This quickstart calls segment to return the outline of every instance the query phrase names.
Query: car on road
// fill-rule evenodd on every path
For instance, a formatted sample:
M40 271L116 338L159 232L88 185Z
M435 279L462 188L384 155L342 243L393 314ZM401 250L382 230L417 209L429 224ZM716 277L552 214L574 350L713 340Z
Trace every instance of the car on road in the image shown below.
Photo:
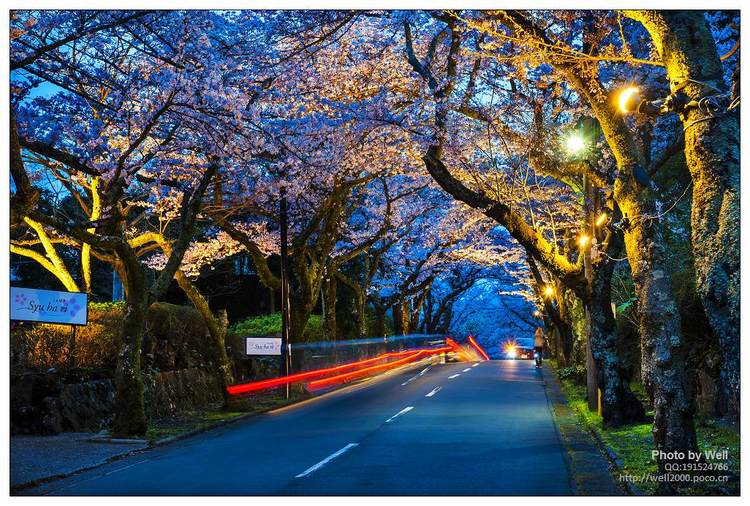
M532 360L534 351L533 344L533 338L511 338L501 343L501 347L504 358L514 360L512 359Z

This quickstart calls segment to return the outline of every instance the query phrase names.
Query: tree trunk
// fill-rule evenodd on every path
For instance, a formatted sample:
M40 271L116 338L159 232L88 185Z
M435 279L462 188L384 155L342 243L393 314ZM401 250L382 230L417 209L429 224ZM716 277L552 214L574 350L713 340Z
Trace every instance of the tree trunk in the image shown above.
M452 304L444 309L440 319L439 324L429 333L448 334L453 314L453 308Z
M427 290L423 290L418 297L417 297L411 310L408 322L409 323L408 334L411 334L417 332L425 297L427 294Z
M336 304L337 290L336 277L332 275L328 279L323 282L324 319L326 338L330 340L337 340Z
M385 323L386 313L386 309L382 305L378 303L374 303L375 317L375 330L374 328L375 337L386 337L386 327Z
M127 295L124 315L120 332L120 349L118 353L115 375L116 392L112 430L113 436L145 436L148 424L145 412L144 395L144 388L141 370L141 348L148 302L145 275L133 253L129 250L120 256L126 273L124 281L127 286Z
M304 342L304 332L312 310L311 306L309 309L305 307L305 303L301 301L296 297L292 296L289 311L290 318L289 339L290 344Z
M208 329L212 345L214 363L217 368L217 375L224 400L224 407L227 408L230 397L226 388L234 382L232 372L232 368L226 350L226 339L227 323L226 310L222 310L218 318L212 312L208 302L182 271L177 271L175 277L178 284L194 306L200 313Z
M589 101L617 161L618 174L614 184L614 198L623 214L623 227L626 231L625 244L638 303L644 385L654 399L655 416L653 432L656 449L668 452L685 452L698 449L693 418L694 409L686 363L680 316L674 296L670 263L655 198L649 183L637 180L636 171L644 171L634 141L622 118L614 113L605 98L606 94L599 82L568 68L564 71L570 81ZM664 473L668 459L660 459L658 468ZM671 491L671 485L665 482L662 491Z
M692 108L681 115L685 132L685 157L692 177L693 191L691 229L697 289L710 324L721 345L721 387L720 410L736 421L739 416L740 392L740 355L739 351L740 327L740 153L738 116L733 112L708 113L698 108ZM629 16L642 22L651 35L654 44L663 60L672 89L687 78L692 80L681 91L695 101L707 94L726 93L722 66L715 42L702 12L683 10L679 11L642 11L628 12Z
M667 452L697 450L697 445L693 417L694 409L682 335L681 320L673 292L671 271L660 221L656 218L654 223L644 223L641 217L658 215L654 199L634 198L632 191L616 186L616 198L623 212L638 219L633 220L625 239L638 304L639 328L641 337L642 373L644 384L649 394L653 398L655 411L653 431L656 449ZM659 460L660 471L665 472L664 466L670 460ZM670 484L665 484L664 491L671 490Z
M367 332L366 311L366 296L364 290L355 290L355 315L356 337L358 339L364 338Z
M629 387L629 383L618 349L616 324L611 305L611 280L616 262L606 257L597 264L596 274L592 279L592 289L591 300L589 304L591 353L596 364L598 372L597 384L602 393L602 418L605 426L615 427L643 420L645 415L644 408ZM618 230L614 232L607 254L611 257L616 258L622 255L624 249L623 236Z

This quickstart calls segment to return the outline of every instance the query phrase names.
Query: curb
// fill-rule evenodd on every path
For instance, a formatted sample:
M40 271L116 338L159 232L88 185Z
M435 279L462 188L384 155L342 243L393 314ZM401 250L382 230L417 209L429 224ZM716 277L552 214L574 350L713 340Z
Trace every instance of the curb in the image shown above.
M98 463L65 473L58 474L36 479L29 482L9 486L10 496L17 492L37 487L41 485L77 475L116 461L148 450L149 447L132 450L121 454L109 457Z
M549 396L546 377L542 369L541 373L543 389L547 403L547 405L553 420L553 424L558 441L563 450L563 456L568 476L568 482L573 496L581 496L578 485L574 477L573 464L570 454L560 432L559 424L553 408L553 403Z
M425 361L423 360L418 362L406 364L400 367L386 371L379 375L362 379L341 387L326 391L318 395L291 403L287 405L273 408L263 411L248 412L229 419L217 421L209 425L153 441L142 439L114 438L103 438L99 439L95 436L85 442L119 445L138 444L147 444L146 448L139 448L109 457L98 463L65 473L57 474L10 486L9 495L80 474L124 458L195 436L199 434L256 416L276 413L286 409L300 406L334 394L340 394L363 386L371 381L383 380L397 373L413 368L417 368L424 365Z
M555 425L558 436L565 451L565 460L569 470L569 476L574 494L581 495L604 496L631 495L634 493L626 487L614 476L612 471L614 466L611 457L603 448L606 448L588 426L582 425L577 413L570 407L553 370L546 363L541 372L545 392ZM605 480L605 475L609 485L603 488L595 486L591 489L581 485L591 481L591 468L592 464L601 480ZM558 406L566 410L563 414L557 412ZM594 475L592 484L599 483ZM563 426L568 427L563 435ZM555 388L550 384L555 383Z
M599 433L593 427L585 427L592 436L603 455L618 472L624 473L624 464L622 460L610 446L604 441ZM648 496L641 489L634 484L627 481L622 481L618 483L625 488L630 496Z

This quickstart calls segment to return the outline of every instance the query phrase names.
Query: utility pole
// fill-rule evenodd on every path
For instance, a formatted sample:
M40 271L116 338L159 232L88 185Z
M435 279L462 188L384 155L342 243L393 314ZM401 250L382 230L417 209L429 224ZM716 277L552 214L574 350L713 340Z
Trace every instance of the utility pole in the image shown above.
M592 203L595 207L595 196L596 192L589 179L584 174L584 217L586 225L584 232L591 238L589 243L585 248L583 252L584 256L584 272L587 281L590 287L593 277L592 266L592 249L596 243L596 232L594 224L595 217L592 211ZM587 399L587 404L590 411L598 411L598 372L594 358L591 349L591 317L589 305L585 304L585 317L588 329L586 343Z
M280 199L280 237L281 243L280 247L281 265L281 292L282 298L281 317L281 362L280 375L285 376L289 374L290 370L289 327L289 294L288 271L288 224L285 170L281 174ZM286 397L288 400L290 396L290 385L287 383L285 387Z

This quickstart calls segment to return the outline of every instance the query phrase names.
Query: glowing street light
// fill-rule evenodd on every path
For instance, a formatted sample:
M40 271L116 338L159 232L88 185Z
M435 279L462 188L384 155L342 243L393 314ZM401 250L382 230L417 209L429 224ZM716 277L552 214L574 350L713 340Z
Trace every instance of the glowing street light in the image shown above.
M533 315L535 316L533 317L539 318L541 316L541 312L539 310L535 310L537 311L534 311Z
M639 88L635 86L625 87L620 93L618 101L620 111L625 114L637 111L639 106L642 101Z
M581 234L578 238L578 243L579 247L583 249L587 247L590 244L591 238L589 235L585 234Z
M668 100L661 99L657 100L649 101L643 98L638 87L634 86L628 86L619 92L618 101L619 110L624 114L633 113L639 113L651 116L656 116L667 111L671 107L675 107L683 103L682 101Z
M544 293L546 297L551 297L554 295L555 291L553 286L551 285L546 285L545 290L544 288Z
M569 154L577 154L584 150L586 146L586 143L583 137L578 133L573 133L567 137L566 142L566 149Z
M602 226L608 221L609 217L607 213L606 212L602 212L597 218L595 222L595 226L600 227Z

